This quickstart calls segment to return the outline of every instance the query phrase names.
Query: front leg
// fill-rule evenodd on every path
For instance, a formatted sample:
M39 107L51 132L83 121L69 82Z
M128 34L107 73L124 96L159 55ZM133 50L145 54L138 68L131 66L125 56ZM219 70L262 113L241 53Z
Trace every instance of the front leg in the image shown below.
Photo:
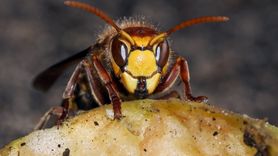
M80 65L81 66L76 68L79 70L76 70L69 81L64 93L63 97L66 99L70 99L74 97L74 92L76 84L79 78L79 75L82 68L86 73L87 79L88 79L88 83L90 87L91 93L99 105L103 105L105 100L104 100L102 95L100 91L99 91L97 87L95 78L94 77L93 70L95 70L100 78L104 83L109 95L111 101L113 105L114 114L114 118L116 119L120 119L122 115L121 112L121 102L120 97L114 83L112 79L106 70L96 56L92 55L92 61L91 61L87 58L81 61Z
M187 61L182 57L178 57L176 60L176 62L171 70L166 76L164 79L164 80L157 88L155 92L160 92L166 90L172 86L176 80L178 76L180 76L184 84L185 96L188 99L192 101L203 102L207 102L208 100L209 99L205 96L200 96L196 97L192 96L192 94L189 79L190 81L190 76Z
M121 101L118 90L117 90L115 82L113 81L111 77L103 66L99 60L96 56L92 56L92 61L95 68L98 74L105 86L107 90L111 101L113 105L114 117L115 119L119 119L122 117L121 108Z

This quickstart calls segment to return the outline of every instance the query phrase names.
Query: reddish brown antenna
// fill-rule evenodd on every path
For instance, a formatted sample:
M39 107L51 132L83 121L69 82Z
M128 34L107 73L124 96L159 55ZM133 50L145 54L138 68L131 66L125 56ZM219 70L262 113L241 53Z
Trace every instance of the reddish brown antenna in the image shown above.
M216 22L225 22L229 20L229 18L225 16L203 16L205 17L200 17L185 21L168 30L167 32L166 30L166 34L169 35L174 32L178 30L182 29L186 27L188 27L192 25L203 23Z
M121 30L110 17L101 10L95 7L85 3L74 1L65 1L64 4L68 6L81 9L94 14L102 19L110 25L114 27L119 33Z

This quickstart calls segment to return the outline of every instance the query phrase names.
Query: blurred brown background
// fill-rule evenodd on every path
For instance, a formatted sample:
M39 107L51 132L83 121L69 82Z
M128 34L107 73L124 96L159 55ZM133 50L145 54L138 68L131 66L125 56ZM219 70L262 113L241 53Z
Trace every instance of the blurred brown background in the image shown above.
M82 0L102 9L115 19L126 16L143 15L152 22L161 26L163 31L186 19L207 15L226 15L232 19L227 23L199 25L179 31L171 36L173 49L188 59L191 72L191 82L194 95L207 95L211 104L220 106L233 111L246 114L258 118L268 118L270 123L278 125L277 105L278 97L278 55L277 51L278 31L278 1L270 0L208 0L204 1L198 0L157 0L153 1L147 0L136 1L126 0L116 0L112 1L104 0ZM60 104L61 96L69 75L65 74L47 94L32 89L31 83L34 76L47 67L85 48L94 43L97 34L105 24L98 18L77 9L65 7L62 0L49 0L45 1L29 0L3 0L0 6L0 147L18 137L29 133L43 113L52 106Z

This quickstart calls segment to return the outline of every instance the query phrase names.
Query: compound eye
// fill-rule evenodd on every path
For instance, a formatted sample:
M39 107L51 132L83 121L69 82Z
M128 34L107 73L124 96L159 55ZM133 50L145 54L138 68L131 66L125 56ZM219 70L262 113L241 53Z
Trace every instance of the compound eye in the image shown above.
M113 40L112 45L112 55L114 60L119 67L123 67L126 63L127 56L128 54L127 47L124 43L120 41L117 38Z
M156 48L156 50L155 55L158 66L162 68L164 67L168 60L169 55L169 51L168 42L165 40L161 42L161 44L160 42Z

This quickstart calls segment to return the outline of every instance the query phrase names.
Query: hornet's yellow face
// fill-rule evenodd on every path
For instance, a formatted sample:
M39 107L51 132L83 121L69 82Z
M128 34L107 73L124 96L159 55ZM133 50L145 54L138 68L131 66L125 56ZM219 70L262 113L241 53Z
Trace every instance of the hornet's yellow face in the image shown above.
M112 55L112 65L115 75L120 78L121 82L130 94L131 93L140 98L143 98L153 93L160 81L162 73L167 70L167 64L169 56L169 49L168 44L165 38L159 36L156 31L152 29L144 27L131 27L126 29L113 39L111 47Z

